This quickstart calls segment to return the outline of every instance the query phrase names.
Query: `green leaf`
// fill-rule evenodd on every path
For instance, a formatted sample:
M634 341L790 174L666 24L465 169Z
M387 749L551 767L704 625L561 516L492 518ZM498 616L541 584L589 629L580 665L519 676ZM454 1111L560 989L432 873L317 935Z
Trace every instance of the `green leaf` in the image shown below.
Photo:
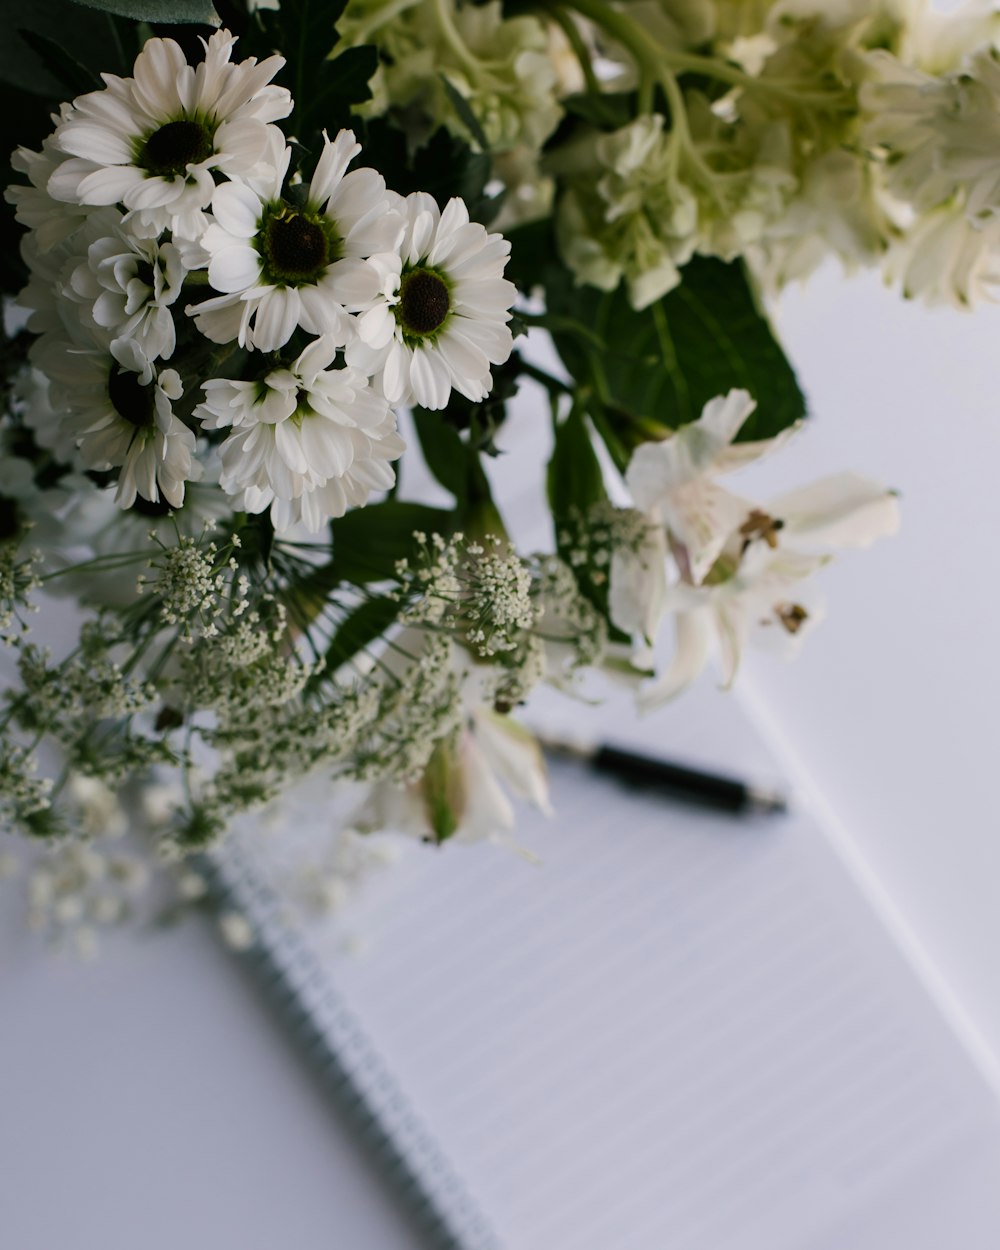
M794 373L757 302L742 265L698 257L684 268L680 285L652 307L639 311L632 309L623 286L611 294L575 285L566 270L550 266L545 275L548 314L553 315L553 338L567 368L578 383L590 383L603 409L606 420L627 449L646 438L697 419L706 401L735 387L745 388L757 400L757 409L740 433L740 441L768 438L805 416L805 402ZM572 319L601 342L603 350L596 353L585 336L561 325L560 318Z
M576 512L584 516L591 505L607 497L603 474L582 411L576 406L556 428L554 449L547 468L547 490L550 507L556 523Z
M453 527L453 515L451 511L393 499L361 509L355 509L331 524L333 539L333 581L364 585L391 577L397 560L411 555L414 547L414 531L449 533Z
M443 129L437 130L424 144L411 151L404 133L381 118L366 123L363 139L366 161L383 173L389 188L404 196L414 191L425 191L434 196L441 208L455 195L465 200L472 219L488 225L499 209L502 197L487 194L486 187L491 178L491 160L488 154L474 151L470 146Z
M17 33L38 57L47 70L65 89L68 97L74 97L103 88L102 80L81 64L55 41L40 33L23 27Z
M579 118L602 130L616 130L622 128L635 119L637 106L637 92L604 92L597 94L590 92L584 92L566 97L562 102L563 106L567 113Z
M342 621L326 650L326 675L332 674L340 667L385 633L398 618L400 605L396 599L385 596L378 596L362 602Z
M482 152L488 152L490 147L488 139L479 121L466 98L455 87L443 72L440 77L447 96L458 117Z
M523 290L528 291L535 285L542 282L547 272L553 269L552 261L555 254L555 242L551 219L540 219L507 231L506 236L511 245L511 253L504 275Z
M426 816L436 842L440 844L457 832L466 804L465 776L457 757L456 745L453 739L438 741L430 758L420 783Z
M22 0L0 0L0 28L4 33L0 41L0 81L47 102L46 129L51 131L51 122L47 116L52 104L101 86L98 75L101 71L124 73L131 62L132 47L119 20L109 14L101 18L72 0L33 0L29 5ZM3 129L24 129L18 108ZM17 136L16 143L31 143L31 133ZM122 46L122 42L130 43L128 54ZM54 52L53 48L73 50L69 52Z
M184 24L194 24L216 26L220 24L219 16L210 0L74 0L78 4L104 12L151 23Z
M413 418L424 459L428 468L438 482L454 495L460 505L464 502L469 490L469 463L470 451L455 428L445 423L440 412L414 408Z
M303 142L311 143L314 135L324 129L331 135L350 123L352 108L371 98L369 82L377 66L377 50L368 46L336 50L339 35L335 27L345 8L346 0L282 0L280 12L263 12L261 16L274 43L280 48L289 60L282 79L293 95L295 106L289 129Z

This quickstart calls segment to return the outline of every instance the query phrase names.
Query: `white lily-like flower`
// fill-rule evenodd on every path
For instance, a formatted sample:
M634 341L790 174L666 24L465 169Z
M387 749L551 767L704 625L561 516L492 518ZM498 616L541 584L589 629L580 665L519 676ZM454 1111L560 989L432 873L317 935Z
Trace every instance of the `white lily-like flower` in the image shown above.
M812 585L804 585L833 558L837 549L866 547L879 538L893 535L900 525L897 497L880 484L854 473L842 473L822 479L748 511L726 539L716 561L700 585L681 579L664 594L664 608L675 616L676 644L670 665L640 696L641 707L649 708L665 702L686 688L704 669L714 649L719 652L723 684L728 687L735 678L745 646L750 639L792 655L823 616L823 603Z
M716 562L729 535L753 506L717 483L716 477L747 464L774 449L784 437L736 445L733 441L757 404L745 390L734 390L707 403L700 417L660 442L645 443L634 452L625 478L636 507L650 518L648 536L639 549L621 549L613 555L611 575L611 619L621 630L651 640L655 635L666 604L665 558L668 547L683 579L697 586Z
M456 737L439 743L422 778L405 788L383 780L374 786L356 823L362 828L389 829L428 840L470 843L493 839L502 841L515 828L516 816L508 791L551 815L543 753L535 736L519 722L481 705L471 709Z
M780 447L795 427L771 439L741 443L734 442L756 405L746 391L734 390L707 403L699 419L660 442L644 444L635 451L625 477L636 505L650 521L641 543L621 544L612 554L609 604L612 623L636 639L636 650L645 662L664 615L674 616L677 643L669 666L639 698L646 707L666 702L700 675L715 647L721 653L724 684L732 683L750 632L797 647L822 614L819 602L802 584L826 564L840 547L861 547L897 530L899 519L895 496L881 485L852 473L834 475L760 505L721 486L717 478Z

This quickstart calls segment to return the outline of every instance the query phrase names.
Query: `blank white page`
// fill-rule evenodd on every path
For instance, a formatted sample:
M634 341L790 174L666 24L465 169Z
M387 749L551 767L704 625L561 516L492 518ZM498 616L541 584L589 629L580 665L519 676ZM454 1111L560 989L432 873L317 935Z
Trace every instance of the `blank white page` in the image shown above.
M507 1250L870 1250L995 1250L1000 1243L1000 1121L993 1093L815 820L801 807L788 817L737 818L689 809L633 792L569 762L551 766L556 820L527 815L517 833L544 861L536 866L498 847L413 848L351 905L346 924L366 941L363 955L336 954L336 944L315 940L332 980ZM773 779L777 769L738 703L708 691L671 716L658 738L672 753ZM651 723L610 737L649 742Z

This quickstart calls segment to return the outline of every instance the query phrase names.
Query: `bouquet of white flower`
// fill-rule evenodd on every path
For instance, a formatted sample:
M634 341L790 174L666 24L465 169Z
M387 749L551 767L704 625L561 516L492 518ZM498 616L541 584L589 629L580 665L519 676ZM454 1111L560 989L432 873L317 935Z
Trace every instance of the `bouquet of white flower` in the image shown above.
M543 681L573 693L585 669L613 670L648 706L679 693L719 651L727 683L752 632L798 644L817 617L808 583L839 546L863 545L897 526L896 498L884 486L845 472L763 504L734 493L720 478L778 447L804 423L805 404L760 299L833 255L848 266L880 264L906 295L970 305L1000 274L1000 17L983 5L940 19L912 0L222 0L65 0L31 11L0 48L3 133L14 154L0 272L7 298L0 482L0 618L13 669L0 718L0 823L71 856L76 880L101 877L89 839L112 826L125 784L154 786L157 840L177 853L208 847L238 814L314 771L371 785L358 825L411 829L433 842L503 833L515 820L507 791L546 804L542 754L513 713ZM523 379L545 390L553 434L538 470L554 521L551 550L521 554L511 546L489 461L510 444L506 413ZM415 454L454 501L448 508L401 496L397 468ZM29 610L63 618L61 652L33 639ZM558 367L514 342L529 329L554 344ZM668 624L675 642L662 665L654 642Z

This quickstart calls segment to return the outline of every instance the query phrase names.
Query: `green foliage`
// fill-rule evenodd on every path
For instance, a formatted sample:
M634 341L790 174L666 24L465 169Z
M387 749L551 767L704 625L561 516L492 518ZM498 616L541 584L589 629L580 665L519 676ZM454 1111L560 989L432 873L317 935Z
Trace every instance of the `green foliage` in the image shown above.
M610 293L575 284L568 271L553 261L555 251L550 222L538 222L511 232L512 254L508 272L524 291L543 284L547 310L544 320L568 371L585 394L589 413L617 463L623 468L636 444L697 419L707 400L736 386L747 389L759 405L739 436L742 442L773 436L805 416L805 401L793 371L759 305L743 265L696 256L684 269L682 284L648 309L634 311L623 286Z
M150 23L219 25L219 16L210 0L75 0L76 3L100 11Z
M281 80L291 90L295 103L288 130L307 144L324 129L332 136L340 129L351 124L351 109L372 97L368 84L377 67L377 53L374 47L351 48L334 54L339 37L334 27L345 9L346 0L282 0L280 12L265 12L261 14L264 31L289 60Z
M637 92L603 92L597 95L590 92L583 92L565 98L562 102L564 109L573 117L578 118L601 130L618 130L629 124L636 117L637 103Z
M455 496L459 509L464 505L469 493L471 469L470 460L474 456L455 428L444 421L441 413L418 408L412 413L424 458L428 468L437 481Z
M326 650L326 674L330 675L381 636L397 619L401 607L396 599L386 596L377 596L363 601L342 621Z
M71 0L35 0L29 5L20 0L0 0L0 23L4 33L0 43L0 82L45 101L45 131L52 129L47 113L59 102L101 86L99 71L123 73L136 49L130 46L127 55L121 45L127 41L120 21L109 15L99 16ZM17 136L13 145L30 143L35 129L33 118L23 115L35 111L34 101L24 101L19 109L4 111L4 138L8 130Z
M449 738L437 744L429 760L421 782L426 815L433 834L434 841L441 844L457 832L465 802L463 779L464 774L458 762L455 742Z
M487 152L490 146L486 135L479 121L467 100L454 86L445 74L440 75L445 92L457 115L482 153Z
M547 470L547 490L550 507L558 530L559 523L576 512L582 515L595 503L607 497L602 470L593 446L585 417L579 407L574 407L565 419L556 426L554 448Z
M394 499L389 499L381 503L351 511L331 524L333 543L333 559L330 575L332 584L346 582L357 585L365 585L391 577L397 560L411 555L414 547L413 531L449 533L455 524L452 511Z
M566 271L547 272L548 312L563 316L599 339L605 350L595 354L591 340L568 323L554 330L555 343L567 368L578 381L589 378L613 428L623 433L627 446L647 427L675 428L697 419L706 401L734 387L745 387L757 401L757 409L740 434L741 441L771 437L805 416L805 402L792 370L754 296L742 265L697 257L684 268L682 283L652 307L638 312L631 307L623 286L611 294L576 286Z
M103 88L102 80L68 53L56 42L45 35L26 27L17 32L23 41L29 46L55 80L65 86L69 95L74 97Z
M359 137L364 145L366 161L382 172L389 187L403 196L418 190L430 193L442 208L454 196L460 196L465 201L472 219L488 225L499 211L501 197L488 195L485 188L491 177L491 162L488 154L474 151L471 147L442 128L438 130L422 145L415 150L409 148L404 133L384 119L369 121Z
M493 498L489 480L482 465L480 444L470 431L469 438L463 439L448 419L448 409L443 413L418 409L414 410L414 421L425 460L431 473L456 499L452 528L463 532L467 537L481 539L489 535L506 537L507 531Z

